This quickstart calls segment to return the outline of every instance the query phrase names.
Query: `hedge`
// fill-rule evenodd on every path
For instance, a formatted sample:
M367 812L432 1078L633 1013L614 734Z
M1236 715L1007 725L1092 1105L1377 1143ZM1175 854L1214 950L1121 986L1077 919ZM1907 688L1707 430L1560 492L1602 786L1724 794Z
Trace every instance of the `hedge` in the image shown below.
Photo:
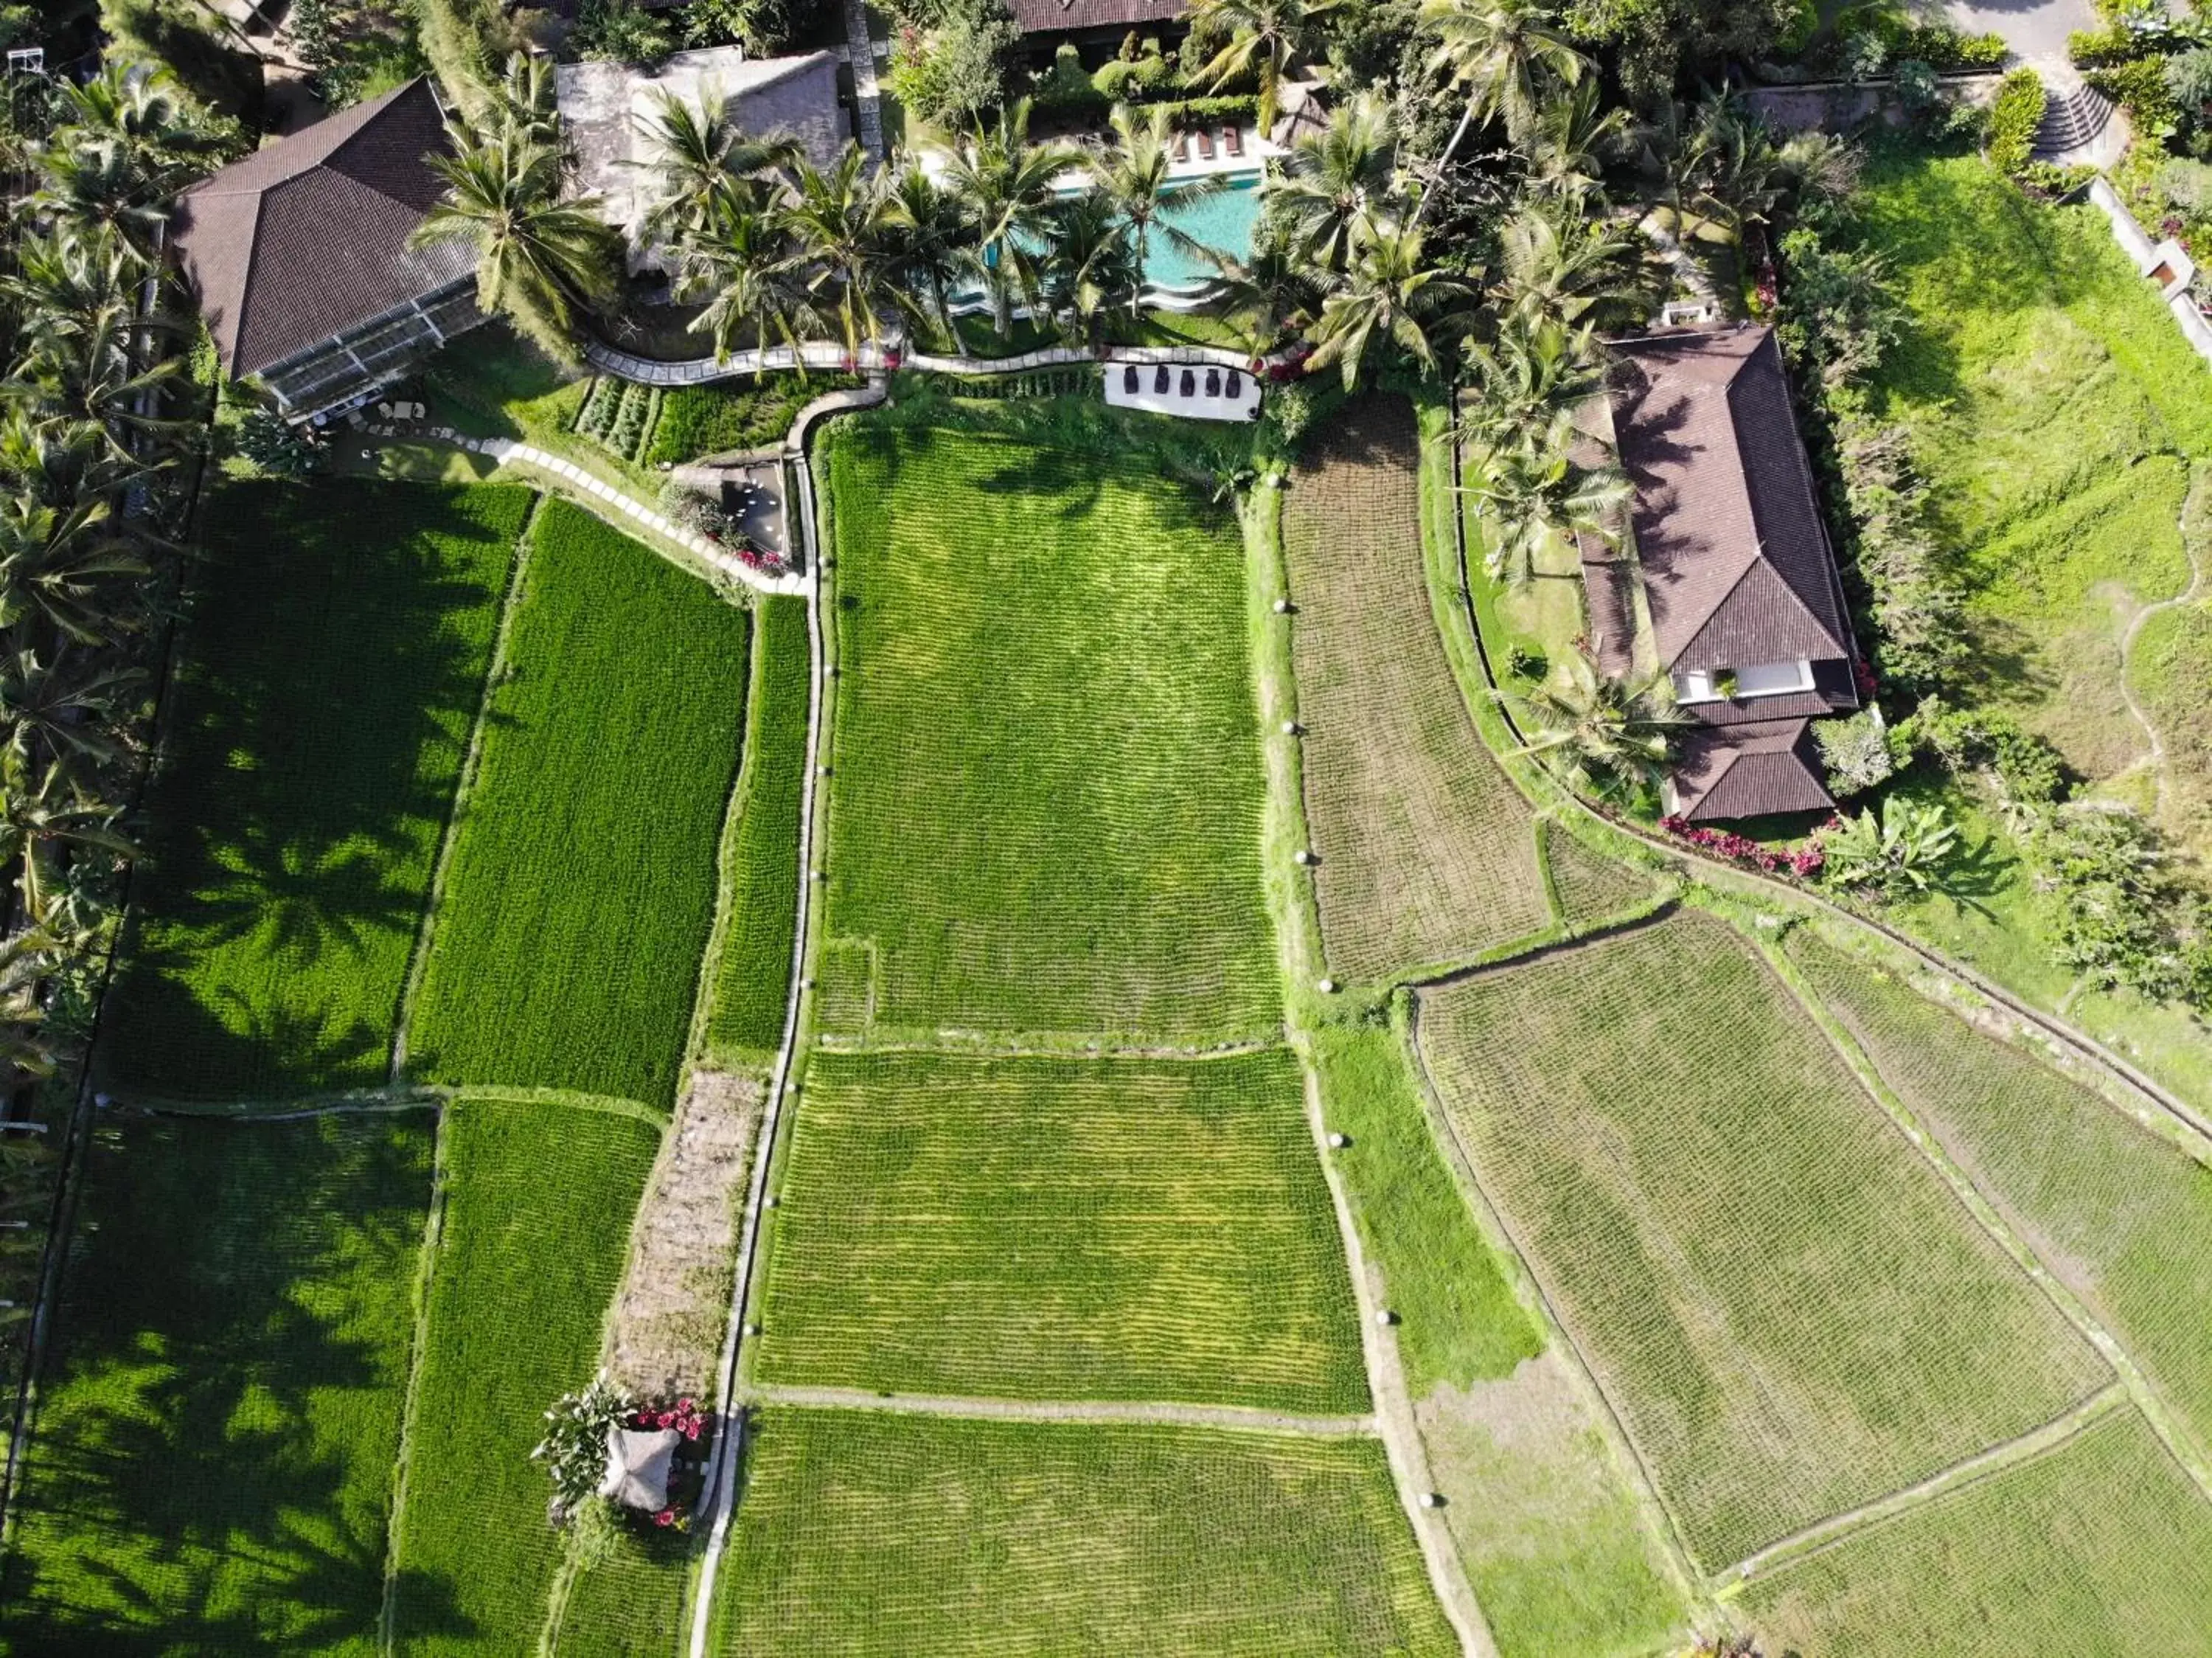
M2029 162L2033 142L2045 110L2047 94L2036 71L2023 67L2006 76L1992 107L1987 153L1990 162L2008 174L2018 174Z
M2147 36L2117 23L2099 30L2075 30L2069 34L2068 52L2069 60L2076 68L2101 68L2130 62L2151 55L2154 48Z

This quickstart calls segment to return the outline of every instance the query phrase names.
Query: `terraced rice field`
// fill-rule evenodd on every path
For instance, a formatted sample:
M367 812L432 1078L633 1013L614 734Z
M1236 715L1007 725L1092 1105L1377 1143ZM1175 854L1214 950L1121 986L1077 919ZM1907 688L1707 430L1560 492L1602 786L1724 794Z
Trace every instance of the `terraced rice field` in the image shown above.
M1463 960L1540 930L1551 921L1526 803L1505 777L1474 728L1442 647L1424 575L1418 488L1419 444L1410 406L1395 398L1358 404L1295 476L1283 508L1283 542L1296 613L1292 626L1303 742L1306 811L1320 863L1315 873L1327 961L1336 975L1352 982L1376 981L1420 966Z
M707 1035L709 1051L722 1053L772 1051L781 1042L789 991L799 881L799 839L807 754L811 666L807 611L802 599L778 597L763 600L757 608L755 664L740 794L725 857L728 903Z
M506 1658L537 1649L562 1543L545 1521L550 1489L543 1469L530 1460L549 1403L590 1381L599 1363L602 1325L624 1260L633 1216L659 1141L659 1127L641 1118L566 1105L467 1098L448 1110L444 1131L445 1209L432 1274L398 1547L394 1634L401 1658Z
M1822 1516L1850 1509L2047 1422L2110 1379L2105 1365L1972 1218L1880 1110L1772 975L1724 924L1688 913L1663 923L1447 986L1421 998L1421 1049L1476 1171L1626 1426L1702 1567L1714 1570Z
M2205 1443L2212 1446L2212 1169L2023 1051L1981 1033L1899 981L1802 932L1790 945L1814 987L1863 1049L1882 1078L2052 1271L2081 1298Z
M81 1237L64 1279L25 1483L10 1509L9 1550L0 1572L0 1647L15 1653L111 1658L118 1654L283 1652L325 1658L373 1658L413 1326L410 1301L430 1195L432 1117L413 1111L249 1125L216 1119L126 1119L92 1145L82 1185Z
M207 559L197 572L165 760L146 808L155 834L133 886L137 911L119 983L107 1001L100 1064L118 1088L168 1097L243 1099L377 1084L386 1080L402 990L530 497L522 491L331 481L306 491L283 485L225 485L210 512Z
M1304 1110L1298 1064L1280 1050L1199 1061L988 1057L922 1052L817 1053L811 1062L774 1231L759 1365L767 1380L884 1391L1069 1399L1165 1399L1320 1413L1364 1411L1368 1402L1351 1286Z
M702 583L566 503L549 499L536 522L524 591L509 625L501 675L491 696L477 771L459 820L409 1040L410 1070L426 1080L547 1087L672 1106L716 898L716 853L743 742L749 619Z
M1751 1582L1741 1600L1771 1650L1881 1655L1881 1658L2018 1658L2018 1655L2156 1655L2156 1658L2205 1658L2212 1649L2212 1511L2136 1411L2114 1411L2054 1451L1951 1492Z
M1650 905L1655 896L1655 881L1650 873L1631 868L1594 851L1554 821L1541 826L1547 864L1563 924L1576 933L1631 915Z
M838 686L825 935L872 942L877 1024L915 1032L1101 1033L1169 1042L1271 1033L1279 1019L1275 955L1259 885L1262 775L1249 661L1240 544L1230 517L1139 461L975 433L859 427L832 431L826 463L838 573Z
M732 1655L1155 1651L1237 1655L1448 1654L1459 1649L1433 1598L1376 1441L1308 1440L1194 1429L1048 1424L773 1409L761 1415L718 1593L714 1652Z

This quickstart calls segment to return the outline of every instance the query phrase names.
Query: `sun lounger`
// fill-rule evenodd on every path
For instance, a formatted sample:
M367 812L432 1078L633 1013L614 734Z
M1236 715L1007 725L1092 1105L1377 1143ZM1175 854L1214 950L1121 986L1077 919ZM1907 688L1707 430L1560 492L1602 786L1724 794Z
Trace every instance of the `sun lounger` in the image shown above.
M1157 366L1152 389L1155 394L1163 395L1169 393L1170 385L1170 370L1165 363Z
M1190 137L1188 132L1178 134L1174 154L1174 157L1176 162L1181 163L1188 162L1190 158Z
M1224 394L1231 400L1242 399L1243 393L1243 377L1240 371L1233 369L1228 373Z
M1133 395L1139 393L1140 384L1139 371L1134 364L1125 366L1123 379L1123 390L1125 394Z
M1240 128L1232 124L1224 126L1222 134L1223 147L1225 154L1231 157L1240 157L1244 154Z
M1209 369L1206 375L1206 395L1210 398L1218 398L1221 393L1221 375L1218 369Z
M1186 399L1196 395L1196 378L1194 371L1186 368L1182 373L1180 382L1180 394Z
M1215 159L1215 150L1211 133L1201 128L1196 135L1199 156L1201 161L1210 162Z

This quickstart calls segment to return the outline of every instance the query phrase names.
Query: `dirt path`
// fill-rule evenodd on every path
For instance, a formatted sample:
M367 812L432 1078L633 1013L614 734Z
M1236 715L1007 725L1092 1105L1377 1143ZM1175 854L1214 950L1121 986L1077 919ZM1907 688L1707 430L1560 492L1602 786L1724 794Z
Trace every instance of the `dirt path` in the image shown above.
M742 1396L752 1403L808 1408L870 1410L942 1417L1099 1424L1117 1423L1205 1427L1319 1437L1370 1436L1379 1432L1373 1416L1309 1416L1233 1406L1207 1406L1149 1401L1024 1400L982 1397L882 1393L855 1388L761 1386L744 1388Z
M2165 746L2160 731L2136 696L2128 677L2132 654L2142 628L2154 615L2195 602L2203 594L2206 581L2205 559L2200 557L2199 540L2206 534L2212 534L2212 524L2205 521L2212 513L2212 467L2200 462L2193 470L2191 485L2180 515L2179 531L2183 549L2191 567L2191 582L2181 594L2142 607L2132 614L2119 642L2118 692L2130 713L2146 734L2150 753L2139 765L2148 765L2153 777L2153 815L2163 819L2168 784Z

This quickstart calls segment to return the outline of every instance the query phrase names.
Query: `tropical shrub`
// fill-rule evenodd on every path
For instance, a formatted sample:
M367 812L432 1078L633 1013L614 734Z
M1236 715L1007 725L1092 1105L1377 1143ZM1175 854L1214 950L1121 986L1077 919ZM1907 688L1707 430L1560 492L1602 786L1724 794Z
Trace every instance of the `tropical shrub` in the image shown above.
M595 1495L607 1469L607 1432L635 1415L637 1406L615 1389L602 1372L581 1393L564 1394L544 1413L548 1425L543 1439L530 1454L544 1464L554 1485L557 1507L563 1513L574 1513Z
M921 119L942 125L962 127L1005 101L1008 59L1021 36L1012 19L979 0L953 0L934 27L926 28L910 22L898 30L886 82L902 105Z
M564 54L578 58L638 64L652 63L667 56L675 47L673 29L658 13L647 12L634 0L580 0L574 25L564 44Z
M1877 711L1869 709L1844 719L1816 721L1811 727L1826 769L1832 792L1842 798L1863 792L1887 780L1897 769L1887 731Z
M1823 832L1824 877L1832 884L1887 896L1905 887L1926 891L1937 884L1936 877L1956 849L1958 830L1940 804L1921 804L1893 794L1883 802L1878 813L1871 808L1855 818L1843 817Z
M2112 25L2097 30L2075 30L2069 34L2068 56L2072 64L2081 69L2102 68L2142 58L2154 49L2143 34L2120 25Z
M2168 87L2165 60L2153 57L2087 71L2083 77L2087 83L2121 105L2141 137L2161 137L2172 134L2179 122L2181 112Z
M1084 69L1079 51L1073 42L1062 42L1051 67L1034 76L1028 94L1036 108L1069 114L1085 115L1103 114L1113 101L1113 96L1095 85L1092 76ZM1121 67L1117 62L1108 68Z
M2047 97L2040 78L2033 70L2022 68L2006 76L1992 107L1986 152L1990 163L2008 174L2018 173L2029 162L2034 137L2045 113Z
M293 480L305 479L317 470L319 451L279 416L265 408L248 411L237 426L234 441L237 454L261 475Z

